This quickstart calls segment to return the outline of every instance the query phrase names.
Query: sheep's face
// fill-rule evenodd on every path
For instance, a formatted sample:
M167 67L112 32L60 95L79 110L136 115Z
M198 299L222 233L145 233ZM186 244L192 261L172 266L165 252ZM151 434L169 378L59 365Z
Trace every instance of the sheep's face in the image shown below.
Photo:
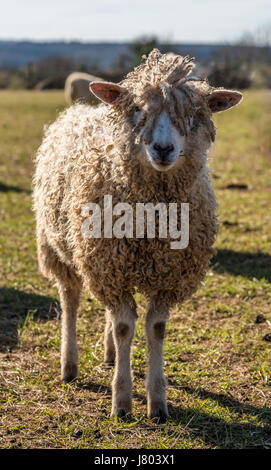
M133 156L137 156L142 163L160 172L166 172L177 166L179 166L193 155L205 153L215 137L215 129L211 117L212 112L224 111L237 104L242 99L242 93L223 89L213 89L209 87L206 93L198 92L196 87L187 83L183 83L179 86L173 86L163 81L153 86L146 86L139 95L133 95L129 90L122 86L107 82L94 82L90 84L90 90L102 101L120 110L121 116L125 123L125 129L126 149L130 149Z
M158 171L167 171L172 168L173 168L177 161L184 155L185 149L186 139L185 135L181 135L180 131L174 125L172 122L169 111L167 109L163 109L154 122L151 130L144 140L143 138L139 146L139 155L148 164ZM140 122L145 120L145 113L139 109L136 109L133 116L133 122L135 126L141 123Z

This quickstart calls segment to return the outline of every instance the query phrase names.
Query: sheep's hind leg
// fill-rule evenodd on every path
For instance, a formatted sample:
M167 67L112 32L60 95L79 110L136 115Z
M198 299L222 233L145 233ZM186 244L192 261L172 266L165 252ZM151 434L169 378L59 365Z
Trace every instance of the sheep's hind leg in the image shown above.
M115 359L115 371L112 383L112 407L111 416L124 417L131 414L132 408L132 383L130 359L130 353L132 340L134 335L135 321L137 317L135 304L132 297L124 302L121 302L118 308L113 310L109 313L112 324L116 358Z
M39 266L42 273L49 278L55 277L58 282L58 287L62 312L62 316L61 321L62 325L61 352L61 376L64 382L69 382L78 376L78 362L76 336L76 314L78 309L81 289L81 282L73 270L60 260L54 249L49 244L45 232L38 229L37 236L37 243Z
M149 359L148 357L149 362L146 382L148 410L148 416L153 419L154 418L160 422L164 422L168 416L166 397L166 386L167 382L163 372L163 346L166 328L166 324L169 314L168 308L164 306L159 302L154 299L150 304L146 320L146 330Z
M60 301L62 311L61 328L61 378L66 384L76 378L78 374L78 357L76 335L76 316L79 304L81 289L81 284L75 276L71 276L70 278L66 278L65 281L59 280L58 285L59 289Z
M110 314L108 311L106 314L106 323L104 335L104 362L109 366L113 366L115 363L115 348L113 336L113 326L110 318Z

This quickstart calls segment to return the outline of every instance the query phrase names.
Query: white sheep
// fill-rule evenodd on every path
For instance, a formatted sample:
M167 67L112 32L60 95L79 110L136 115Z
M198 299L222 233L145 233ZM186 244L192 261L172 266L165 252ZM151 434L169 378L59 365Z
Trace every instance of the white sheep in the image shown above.
M89 92L89 86L90 82L100 80L98 81L103 81L103 79L99 77L85 73L79 72L72 72L66 79L64 89L65 97L68 104L71 104L77 102L88 103L92 105L96 105L100 102L94 95Z
M78 374L76 331L76 315L82 286L107 306L105 336L105 362L116 364L112 387L112 415L123 416L132 411L132 382L130 362L130 350L137 316L134 296L135 288L149 299L149 305L146 320L146 328L148 351L148 370L146 382L149 416L161 420L168 416L166 397L166 382L163 372L163 344L170 307L181 303L195 292L203 279L214 251L212 247L217 231L216 202L207 164L207 151L215 137L215 129L211 116L213 112L225 110L237 104L243 98L240 92L211 88L206 81L198 80L189 75L194 65L188 57L162 55L158 50L153 50L146 61L132 72L119 84L98 81L90 84L90 89L104 104L96 108L80 104L72 106L49 127L37 155L37 163L34 181L34 204L37 221L37 242L40 268L44 275L57 278L62 310L61 374L65 382L73 380ZM89 204L99 206L100 213L105 216L108 209L102 206L106 196L116 209L118 203L124 203L134 210L137 204L154 203L177 204L178 228L181 221L180 203L189 203L190 215L189 245L183 249L172 249L170 235L163 239L157 231L154 238L146 238L146 227L141 237L108 235L107 216L100 237L86 237L83 229ZM115 213L112 223L118 220Z

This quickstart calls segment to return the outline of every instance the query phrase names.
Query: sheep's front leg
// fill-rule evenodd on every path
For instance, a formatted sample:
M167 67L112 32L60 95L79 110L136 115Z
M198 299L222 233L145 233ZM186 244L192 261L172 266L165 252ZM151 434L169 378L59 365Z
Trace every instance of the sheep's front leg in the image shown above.
M166 420L168 413L166 399L166 379L163 372L163 344L165 336L166 324L169 314L168 308L158 302L152 301L150 304L146 320L146 331L149 357L149 361L146 381L148 410L148 416L151 418L155 418L162 422Z
M59 289L60 301L62 312L61 325L62 329L61 334L61 378L66 384L76 378L78 374L78 357L76 335L76 316L79 304L81 287L79 283L71 282L59 283Z
M132 339L134 335L135 321L137 317L136 313L136 309L131 307L130 303L125 303L119 306L119 310L110 312L110 318L112 323L114 346L115 344L115 371L112 383L112 407L111 416L114 418L115 414L119 417L123 417L132 412L132 383L130 359L130 355Z

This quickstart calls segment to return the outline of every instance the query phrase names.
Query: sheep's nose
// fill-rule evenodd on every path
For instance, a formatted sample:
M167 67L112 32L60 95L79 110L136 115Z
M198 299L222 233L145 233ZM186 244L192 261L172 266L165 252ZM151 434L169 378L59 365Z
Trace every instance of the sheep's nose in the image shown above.
M174 150L174 146L172 144L166 145L163 146L157 143L156 142L153 146L154 149L158 155L160 159L164 159L165 158Z

